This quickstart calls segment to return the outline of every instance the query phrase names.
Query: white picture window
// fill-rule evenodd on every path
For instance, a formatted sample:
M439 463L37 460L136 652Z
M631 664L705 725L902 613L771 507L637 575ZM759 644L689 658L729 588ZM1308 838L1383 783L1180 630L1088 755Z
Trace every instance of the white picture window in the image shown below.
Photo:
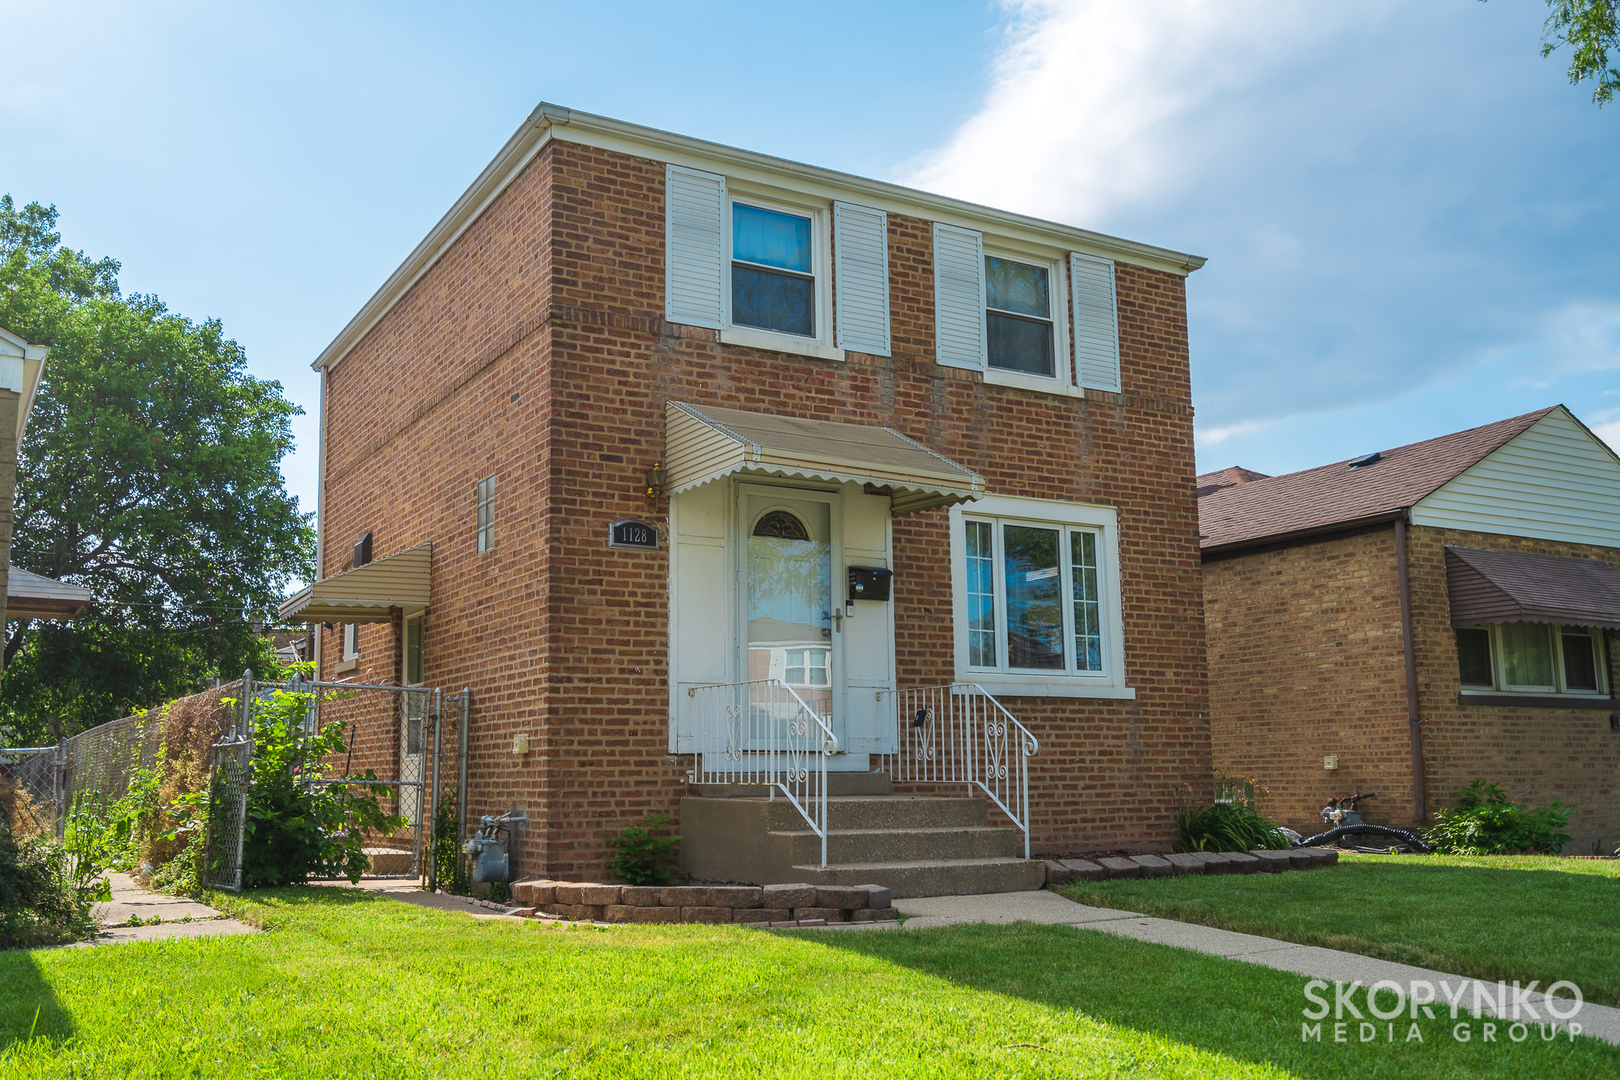
M1117 514L1114 508L1006 497L990 497L952 511L953 576L958 680L1002 687L1005 692L1047 696L1133 697L1123 680L1123 650L1117 566Z
M495 544L494 511L495 499L495 477L491 476L477 483L475 492L476 514L477 552L483 553L492 549Z
M1551 694L1601 695L1608 692L1607 665L1602 631L1591 628L1522 622L1455 630L1462 690Z

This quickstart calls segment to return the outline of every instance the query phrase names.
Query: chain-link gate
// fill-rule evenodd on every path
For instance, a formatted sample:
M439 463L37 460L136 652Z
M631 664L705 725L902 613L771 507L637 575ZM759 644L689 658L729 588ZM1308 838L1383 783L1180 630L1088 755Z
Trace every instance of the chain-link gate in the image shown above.
M40 824L56 823L59 829L63 817L64 794L62 790L65 752L61 746L46 747L0 748L0 781L8 781L25 793L36 812L47 817Z
M224 799L210 802L209 872L218 887L239 889L252 735L259 712L279 691L307 695L304 733L313 737L334 724L341 724L344 751L324 761L322 770L312 770L312 784L349 782L390 789L388 811L406 819L405 826L389 834L372 833L363 839L371 876L424 879L433 889L448 861L459 867L460 839L465 835L466 735L470 695L466 689L448 697L436 688L292 679L284 683L260 683L244 673L242 729L214 746L212 789ZM452 790L455 810L453 819L448 813Z

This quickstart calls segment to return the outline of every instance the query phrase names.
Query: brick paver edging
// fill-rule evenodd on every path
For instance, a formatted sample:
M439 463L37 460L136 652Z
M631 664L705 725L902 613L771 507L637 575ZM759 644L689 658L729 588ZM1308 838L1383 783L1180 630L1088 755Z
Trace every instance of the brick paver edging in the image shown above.
M786 927L893 922L899 918L889 889L876 885L832 887L798 884L755 886L638 886L537 880L514 883L511 890L516 909L506 909L513 914L547 915L570 920L615 923L702 923Z
M1284 850L1261 850L1223 853L1207 852L1107 857L1094 861L1079 859L1045 859L1048 885L1117 878L1165 877L1186 874L1208 874L1273 872L1331 866L1338 862L1338 851L1330 849L1301 847Z

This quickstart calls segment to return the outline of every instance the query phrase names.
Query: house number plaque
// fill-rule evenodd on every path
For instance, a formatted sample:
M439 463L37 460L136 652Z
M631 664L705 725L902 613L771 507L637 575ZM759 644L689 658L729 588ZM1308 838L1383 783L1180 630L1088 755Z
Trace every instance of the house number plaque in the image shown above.
M658 531L656 527L645 522L634 520L622 520L611 524L608 546L612 548L630 548L648 550L655 550L659 549Z

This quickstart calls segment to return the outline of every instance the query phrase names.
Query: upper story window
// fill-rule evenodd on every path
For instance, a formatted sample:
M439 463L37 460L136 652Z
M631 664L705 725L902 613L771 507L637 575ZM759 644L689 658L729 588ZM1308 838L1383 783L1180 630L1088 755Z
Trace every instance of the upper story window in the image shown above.
M890 349L887 216L882 210L777 191L731 190L724 176L670 164L666 168L665 315L671 322L714 328L721 342L835 360L844 359L844 349L887 356Z
M476 515L477 551L482 554L492 549L495 544L494 513L495 491L495 476L490 476L478 482L475 493Z
M1050 378L1056 375L1050 268L995 256L985 256L987 359L990 367Z
M733 201L732 206L731 318L732 324L814 338L816 300L811 218Z
M1607 667L1601 629L1520 622L1456 629L1460 679L1463 690L1600 695L1607 692Z

